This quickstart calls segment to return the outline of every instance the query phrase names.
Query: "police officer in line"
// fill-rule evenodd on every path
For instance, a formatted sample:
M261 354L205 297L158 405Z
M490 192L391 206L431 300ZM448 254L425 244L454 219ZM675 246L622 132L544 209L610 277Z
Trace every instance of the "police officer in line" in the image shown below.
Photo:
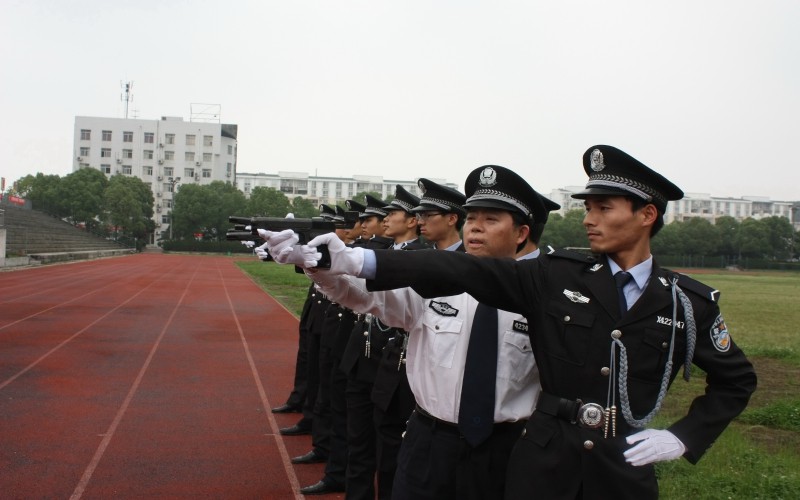
M345 487L348 458L347 427L347 414L345 394L347 379L345 374L340 368L341 359L350 334L355 322L355 314L349 309L332 301L325 312L320 347L320 379L319 404L327 409L329 427L330 445L323 476L317 483L300 488L300 493L307 495L317 495L344 491ZM340 237L347 245L361 244L361 218L366 207L354 200L346 200L347 211L356 212L360 215L351 228L345 228ZM335 205L336 221L345 221L345 209Z
M530 320L531 339L540 374L542 391L535 410L509 460L507 498L658 498L658 487L653 463L683 457L695 464L729 424L746 406L756 386L756 375L750 362L733 341L718 307L719 292L686 276L660 267L650 254L650 238L660 230L668 201L682 199L683 192L667 179L617 148L601 145L590 147L583 156L584 169L589 177L585 190L573 196L586 201L584 223L594 257L553 249L536 259L522 262L475 258L450 252L423 255L341 250L333 254L331 272L362 275L373 290L411 286L425 297L467 292L486 303L522 314ZM688 379L692 362L706 373L706 392L694 399L685 416L663 430L648 428L670 385L682 369ZM310 245L301 248L299 259L309 266L315 262L302 251L314 249ZM496 180L490 176L482 180L489 190ZM330 235L308 242L316 245Z
M295 435L312 434L312 448L309 452L291 459L293 464L308 464L326 462L331 451L330 438L330 409L327 389L320 396L321 378L321 362L325 363L325 358L320 359L323 332L326 322L326 312L331 302L319 291L312 291L313 297L307 326L308 332L306 344L307 360L307 396L303 411L304 416L297 424L278 430L283 435ZM319 208L321 217L329 221L340 222L344 220L343 216L337 213L336 208L326 204L321 204ZM337 237L343 238L345 229L336 229ZM310 415L310 426L305 423L309 420L306 415Z
M345 394L347 417L347 435L348 461L346 475L346 490L345 497L349 500L371 500L375 498L376 450L376 440L374 418L374 405L372 401L372 390L381 354L381 350L369 348L371 317L364 314L356 314L355 323L350 332L340 365L342 371L347 379ZM361 224L361 239L363 247L374 249L384 249L392 247L394 240L383 236L383 219L389 213L384 209L386 202L367 193L365 197L365 207L359 217Z
M414 407L414 398L408 383L406 372L405 358L408 335L404 330L386 325L379 316L373 315L372 322L368 326L370 350L374 349L381 355L373 386L372 397L376 430L376 444L378 499L392 499L392 487L397 466L397 457L406 427L406 423ZM416 215L411 211L419 205L421 199L398 184L396 188L394 200L384 207L388 214L384 219L385 236L395 239L392 249L406 251L426 249L430 247L418 238L419 231Z
M420 200L420 205L411 210L416 214L421 236L436 249L464 251L464 246L462 242L460 232L464 224L465 212L462 206L466 200L465 196L455 189L436 183L422 177L417 183L423 195Z

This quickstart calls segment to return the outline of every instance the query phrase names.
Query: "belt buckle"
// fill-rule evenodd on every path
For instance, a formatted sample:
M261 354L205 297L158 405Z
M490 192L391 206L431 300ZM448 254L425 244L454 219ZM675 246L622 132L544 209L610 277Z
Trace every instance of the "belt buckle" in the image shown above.
M593 403L587 403L582 405L578 408L577 417L577 421L578 425L585 428L594 429L600 428L603 424L605 419L603 408L599 404ZM580 399L578 403L582 403Z

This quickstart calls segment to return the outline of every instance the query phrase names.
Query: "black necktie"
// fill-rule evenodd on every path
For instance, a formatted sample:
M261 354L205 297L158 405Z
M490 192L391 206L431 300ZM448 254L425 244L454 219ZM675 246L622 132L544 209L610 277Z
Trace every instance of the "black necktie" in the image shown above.
M497 330L497 309L478 303L474 317L469 341L462 386L458 424L460 432L471 446L476 446L483 442L492 432L494 423L495 391L498 348Z
M623 271L619 271L614 275L614 279L616 283L617 290L619 299L620 315L623 316L628 311L627 303L623 288L633 278L631 274L627 272Z

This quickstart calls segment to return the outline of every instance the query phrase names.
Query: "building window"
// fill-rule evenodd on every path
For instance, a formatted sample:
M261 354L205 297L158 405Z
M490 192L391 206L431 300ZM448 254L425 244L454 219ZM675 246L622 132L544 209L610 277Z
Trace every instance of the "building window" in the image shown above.
M229 155L233 154L233 149L232 145L228 145L227 148L227 152Z
M169 199L164 201L164 204L166 208L172 208L173 206L173 200Z
M130 149L123 149L122 152L122 157L126 159L130 159L133 157L132 154L132 150Z
M102 133L102 141L111 141L112 139L112 131L107 130L103 130Z
M232 163L227 163L226 168L226 172L228 175L229 176L231 174L232 170Z
M144 135L144 142L147 143L154 143L154 133L149 132L145 132Z
M211 178L211 170L209 169L203 169L202 172L202 177L205 178Z
M84 157L88 157L90 154L90 148L88 147L80 147L80 156Z
M133 132L129 131L124 131L123 134L123 142L133 142Z
M186 140L185 145L195 145L195 135L186 135Z
M111 165L109 164L101 164L100 169L104 174L110 174L111 172Z
M153 150L144 150L143 153L143 158L146 159L153 159L154 155L153 154Z
M164 170L164 175L167 176L173 176L173 171L174 171L173 167L165 167Z
M87 163L80 163L79 166L79 168L83 169L84 168L88 168L91 166Z
M144 166L143 169L144 175L147 175L152 176L153 174L153 167L151 166Z
M212 160L212 153L203 153L203 161L206 162L211 162Z
M106 157L110 158L111 156L111 148L101 148L101 157Z
M170 183L164 183L163 188L164 191L169 192L174 192L174 184Z
M213 146L213 136L208 135L204 135L203 138L203 145L206 146Z
M184 176L187 177L194 177L194 168L185 168L184 171Z
M167 160L174 160L174 151L165 151L164 154L164 159Z
M162 221L161 219L162 224L169 224L169 215L167 214L163 215L162 216Z
M127 175L131 175L132 173L132 169L131 165L123 165L122 168L122 173Z
M165 134L165 143L168 144L175 144L175 134Z
M81 129L80 135L80 139L83 140L90 140L91 138L91 130L89 129Z
M185 161L194 161L195 157L195 156L194 152L190 152L189 151L185 152Z

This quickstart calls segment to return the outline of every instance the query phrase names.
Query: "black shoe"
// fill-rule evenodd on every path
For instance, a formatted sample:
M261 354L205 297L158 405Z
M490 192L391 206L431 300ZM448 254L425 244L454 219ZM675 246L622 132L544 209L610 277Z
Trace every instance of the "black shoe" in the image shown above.
M271 413L301 413L301 407L296 405L292 405L288 403L279 406L271 409Z
M313 450L303 455L292 458L291 461L294 464L306 464L323 463L327 461L327 457L322 456L318 454Z
M306 495L317 495L338 492L345 492L345 487L340 484L329 484L324 481L320 481L313 485L304 487L299 490L301 494Z
M307 426L302 426L298 424L288 427L279 429L279 433L286 436L305 435L311 434L311 428Z

